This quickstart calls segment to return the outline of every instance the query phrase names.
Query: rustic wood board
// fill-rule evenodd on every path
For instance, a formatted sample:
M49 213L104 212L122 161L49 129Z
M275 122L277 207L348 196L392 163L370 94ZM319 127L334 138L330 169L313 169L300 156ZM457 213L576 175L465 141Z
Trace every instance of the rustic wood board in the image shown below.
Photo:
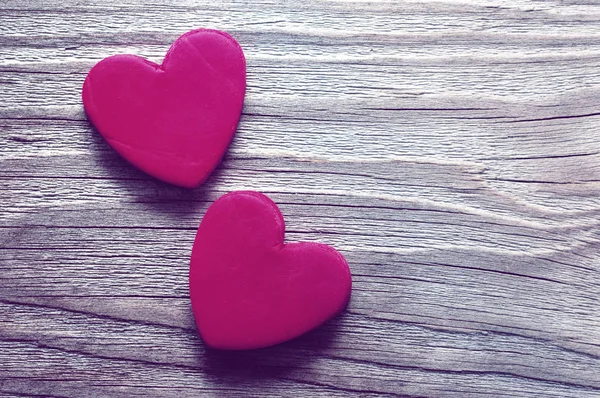
M600 6L591 0L535 1L466 0L381 2L341 1L172 2L168 1L81 1L1 0L0 13L0 397L256 396L557 397L600 397L600 103ZM349 260L354 280L352 300L345 314L302 338L266 350L237 353L207 351L198 336L190 309L187 281L189 255L197 226L208 205L223 193L242 188L264 191L279 204L287 222L287 240L318 241L336 246ZM203 187L191 191L163 184L134 169L112 151L86 121L79 94L84 77L97 60L116 53L136 53L158 62L178 35L201 26L229 31L243 45L248 61L248 91L239 131L222 165Z

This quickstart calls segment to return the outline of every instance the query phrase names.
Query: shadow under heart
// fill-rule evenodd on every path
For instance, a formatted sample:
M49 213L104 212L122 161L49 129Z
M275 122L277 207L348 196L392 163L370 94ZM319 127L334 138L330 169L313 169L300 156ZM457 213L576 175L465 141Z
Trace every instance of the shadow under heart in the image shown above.
M134 196L133 202L142 204L152 211L158 211L163 213L188 214L198 214L201 208L205 208L217 198L218 194L212 192L219 176L222 172L221 164L217 167L205 182L196 188L185 188L173 185L159 180L138 169L117 153L103 138L91 123L89 129L91 148L96 165L103 168L110 177L108 178L129 196Z
M295 339L267 348L253 350L235 351L218 350L206 348L204 359L204 371L215 378L215 382L221 384L229 384L233 386L238 386L267 379L285 378L291 372L296 369L306 368L316 359L325 357L333 346L339 334L345 313L343 313L322 326Z

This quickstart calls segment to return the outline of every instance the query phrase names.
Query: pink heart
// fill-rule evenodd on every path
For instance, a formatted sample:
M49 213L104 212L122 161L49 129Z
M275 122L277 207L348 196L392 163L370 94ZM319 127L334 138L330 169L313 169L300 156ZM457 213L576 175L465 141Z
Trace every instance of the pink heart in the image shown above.
M83 86L82 97L86 113L93 124L112 147L127 160L150 175L170 183L186 187L195 187L202 183L219 163L234 135L241 114L246 84L246 68L244 54L238 43L228 34L215 30L200 29L186 33L173 43L161 66L134 55L115 55L102 60L89 71Z
M276 204L260 193L248 191L240 191L226 194L213 203L207 211L199 227L192 251L190 271L190 294L197 326L203 340L207 346L220 349L252 349L265 347L283 342L299 336L323 323L344 309L349 301L351 288L351 274L347 263L342 255L330 246L316 243L296 243L284 244L284 220Z

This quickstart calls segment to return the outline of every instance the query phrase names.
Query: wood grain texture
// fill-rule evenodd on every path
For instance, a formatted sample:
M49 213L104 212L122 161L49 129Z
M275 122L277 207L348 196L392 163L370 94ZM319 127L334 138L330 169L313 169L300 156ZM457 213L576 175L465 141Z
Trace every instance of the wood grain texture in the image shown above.
M0 397L272 396L527 397L600 397L600 108L600 5L588 0L536 1L467 0L380 2L346 1L255 1L251 2L141 1L0 1ZM295 341L260 351L232 353L205 350L196 332L189 302L187 280L190 251L198 223L210 203L224 193L239 189L262 190L278 203L287 221L287 241L317 241L334 245L348 258L354 279L352 300L345 314ZM199 26L227 30L242 44L248 60L248 91L239 131L222 165L203 187L191 191L163 184L134 169L112 151L86 121L79 95L87 71L101 58L117 53L136 53L158 62L178 35Z

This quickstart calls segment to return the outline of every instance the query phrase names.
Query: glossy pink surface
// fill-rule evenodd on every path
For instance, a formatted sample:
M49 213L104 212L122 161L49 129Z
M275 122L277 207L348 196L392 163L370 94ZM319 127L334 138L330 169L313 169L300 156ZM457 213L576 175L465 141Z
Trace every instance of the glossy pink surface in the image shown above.
M283 244L285 227L283 218L277 206L266 195L249 191L237 191L223 196L213 203L207 211L198 230L192 252L190 271L190 290L193 309L198 328L205 345L220 349L255 349L280 343L296 337L322 324L344 309L349 301L351 289L351 274L347 263L342 255L330 246L316 243L295 243Z
M188 187L195 187L202 183L219 163L234 135L241 114L246 85L246 68L244 54L238 43L226 33L214 30L201 29L186 33L173 43L161 66L134 55L115 55L102 60L91 69L84 82L82 96L85 110L91 122L113 148L131 163L152 176L173 184Z

